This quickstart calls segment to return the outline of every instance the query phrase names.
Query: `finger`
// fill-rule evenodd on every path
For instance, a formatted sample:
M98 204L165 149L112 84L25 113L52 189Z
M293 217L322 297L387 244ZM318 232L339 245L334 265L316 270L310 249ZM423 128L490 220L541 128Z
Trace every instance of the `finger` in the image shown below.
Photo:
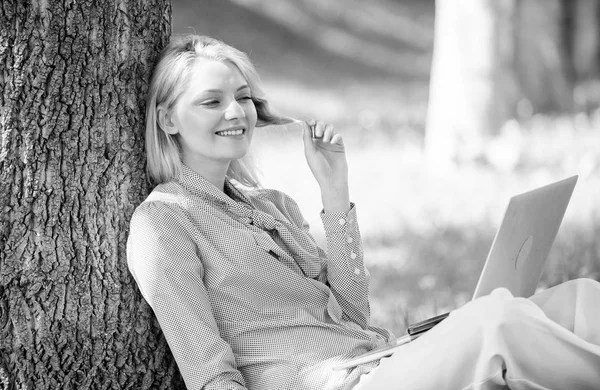
M322 139L321 138L322 142L330 142L334 134L334 126L331 124L327 124L325 127Z
M309 128L310 133L312 138L316 138L315 133L315 129L317 121L313 119L311 119L307 121L306 122Z
M314 130L314 138L322 138L324 134L325 130L325 124L321 121L315 121L315 125L313 126Z
M343 146L343 144L344 146L342 134L337 133L333 135L330 142L331 144L335 144Z

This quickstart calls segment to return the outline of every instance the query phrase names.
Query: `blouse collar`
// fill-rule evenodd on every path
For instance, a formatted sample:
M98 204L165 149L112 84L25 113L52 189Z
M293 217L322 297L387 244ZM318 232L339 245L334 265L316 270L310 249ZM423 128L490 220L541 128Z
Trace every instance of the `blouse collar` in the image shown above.
M184 164L182 164L182 168L177 181L185 187L190 192L198 196L211 198L217 201L217 202L232 206L240 202L244 203L249 207L253 208L252 204L248 197L238 188L226 176L224 186L225 191L222 191L202 176Z

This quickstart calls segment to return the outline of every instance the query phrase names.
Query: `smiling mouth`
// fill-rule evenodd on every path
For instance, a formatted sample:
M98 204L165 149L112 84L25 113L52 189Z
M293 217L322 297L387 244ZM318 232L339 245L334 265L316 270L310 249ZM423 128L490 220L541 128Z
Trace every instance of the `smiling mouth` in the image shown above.
M244 134L246 130L244 129L237 129L235 130L229 130L219 131L214 134L218 134L216 135L226 137L231 136L237 136L242 135Z

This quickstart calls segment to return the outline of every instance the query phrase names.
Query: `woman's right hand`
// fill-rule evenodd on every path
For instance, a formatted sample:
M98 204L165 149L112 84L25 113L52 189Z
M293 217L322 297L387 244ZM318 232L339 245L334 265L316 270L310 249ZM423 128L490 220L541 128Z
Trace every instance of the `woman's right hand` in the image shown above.
M303 137L306 160L311 170L321 189L323 204L325 211L332 212L341 211L346 212L349 208L348 169L343 139L341 134L336 133L332 124L326 124L321 121L311 120L303 123ZM315 138L311 137L314 131Z

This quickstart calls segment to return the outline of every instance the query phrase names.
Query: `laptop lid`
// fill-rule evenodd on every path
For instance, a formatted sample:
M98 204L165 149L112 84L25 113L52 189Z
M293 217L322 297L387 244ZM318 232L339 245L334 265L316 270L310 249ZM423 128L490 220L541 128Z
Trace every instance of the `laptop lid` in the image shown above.
M514 296L523 297L529 297L534 294L541 276L544 265L561 223L576 183L578 176L573 176L568 178L516 196L511 198L500 227L497 232L491 247L481 275L474 293L473 299L486 295L496 288L505 286Z

